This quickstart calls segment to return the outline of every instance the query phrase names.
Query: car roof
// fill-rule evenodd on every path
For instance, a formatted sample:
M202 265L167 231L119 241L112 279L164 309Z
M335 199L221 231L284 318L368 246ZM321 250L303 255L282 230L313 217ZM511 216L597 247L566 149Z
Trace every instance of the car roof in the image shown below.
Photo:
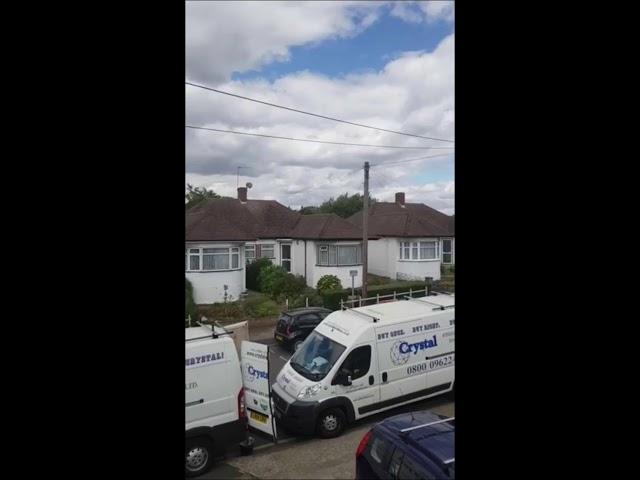
M398 415L388 418L377 425L378 428L391 434L398 440L402 440L405 444L410 445L437 463L445 470L455 456L455 426L450 422L417 428L402 434L401 430L419 426L447 418L428 411L418 411Z

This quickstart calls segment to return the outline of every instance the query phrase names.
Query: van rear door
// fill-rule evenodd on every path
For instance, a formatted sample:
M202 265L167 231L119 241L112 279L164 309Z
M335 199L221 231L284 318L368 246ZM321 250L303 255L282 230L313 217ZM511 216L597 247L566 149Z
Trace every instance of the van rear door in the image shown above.
M234 344L230 339L220 340L211 339L187 344L185 355L185 420L187 429L203 426L213 426L233 421L238 420L237 396L242 386L239 361Z

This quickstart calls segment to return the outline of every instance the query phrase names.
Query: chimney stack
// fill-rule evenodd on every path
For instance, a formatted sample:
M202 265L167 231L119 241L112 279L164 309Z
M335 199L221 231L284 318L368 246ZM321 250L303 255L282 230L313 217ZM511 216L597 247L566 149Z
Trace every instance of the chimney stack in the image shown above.
M246 203L247 201L247 187L239 187L237 188L238 194L238 198L242 203Z
M405 193L403 192L397 192L395 195L395 200L400 206L404 207L405 205Z

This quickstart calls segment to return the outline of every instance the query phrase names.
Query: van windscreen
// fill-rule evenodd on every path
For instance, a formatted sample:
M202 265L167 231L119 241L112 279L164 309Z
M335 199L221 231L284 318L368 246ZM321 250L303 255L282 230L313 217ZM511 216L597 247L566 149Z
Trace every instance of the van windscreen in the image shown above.
M344 352L346 347L315 331L313 331L299 349L293 356L290 361L291 367L301 375L310 380L315 381L320 381L327 375L334 365Z

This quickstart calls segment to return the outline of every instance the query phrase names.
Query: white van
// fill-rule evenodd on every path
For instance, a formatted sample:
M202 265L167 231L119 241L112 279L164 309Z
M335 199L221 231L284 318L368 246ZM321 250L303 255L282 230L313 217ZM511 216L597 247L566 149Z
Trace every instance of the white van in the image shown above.
M304 434L316 432L324 438L339 436L347 423L388 409L451 391L454 387L455 327L455 304L453 295L440 294L426 297L337 311L330 314L319 324L279 373L272 390L276 418L287 429Z
M215 456L222 454L227 447L236 446L246 440L247 424L240 364L234 341L222 328L208 326L185 328L185 426L186 434L185 457L185 473L188 477L202 474L211 466Z

